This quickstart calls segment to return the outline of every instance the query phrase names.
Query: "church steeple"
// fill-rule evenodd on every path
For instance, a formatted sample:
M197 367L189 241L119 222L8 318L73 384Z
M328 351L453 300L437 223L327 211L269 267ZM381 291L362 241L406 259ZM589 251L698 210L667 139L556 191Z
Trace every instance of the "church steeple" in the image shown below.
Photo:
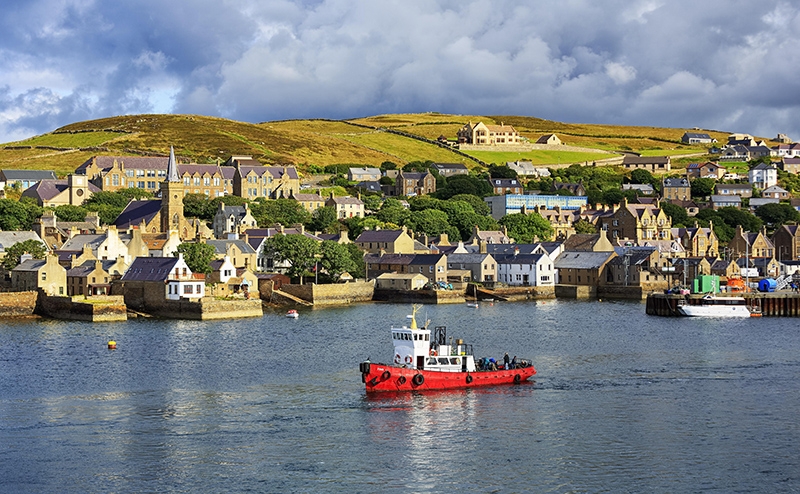
M171 145L170 149L170 153L168 162L167 177L167 182L180 182L181 180L178 171L174 153L174 149Z

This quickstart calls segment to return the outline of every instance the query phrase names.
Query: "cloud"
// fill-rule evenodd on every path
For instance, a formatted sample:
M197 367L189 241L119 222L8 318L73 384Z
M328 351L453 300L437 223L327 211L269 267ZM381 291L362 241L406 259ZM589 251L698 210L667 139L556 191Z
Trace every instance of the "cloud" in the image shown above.
M800 140L800 124L790 116L800 111L800 81L794 68L800 61L800 11L795 3L777 0L706 1L610 0L601 4L587 0L526 4L513 1L443 0L318 0L314 1L196 0L163 4L154 0L120 3L91 0L9 0L0 22L4 35L0 42L0 142L45 132L77 120L151 111L207 114L253 122L293 118L345 118L391 112L437 111L464 114L518 114L567 121L686 127L703 126L770 136L782 131Z

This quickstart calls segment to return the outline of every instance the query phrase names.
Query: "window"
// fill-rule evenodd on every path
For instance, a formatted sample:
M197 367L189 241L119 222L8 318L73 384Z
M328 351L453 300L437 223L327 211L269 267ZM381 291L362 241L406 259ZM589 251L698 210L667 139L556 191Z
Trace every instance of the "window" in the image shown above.
M188 285L184 285L184 294L192 294L193 292L193 285L187 284Z

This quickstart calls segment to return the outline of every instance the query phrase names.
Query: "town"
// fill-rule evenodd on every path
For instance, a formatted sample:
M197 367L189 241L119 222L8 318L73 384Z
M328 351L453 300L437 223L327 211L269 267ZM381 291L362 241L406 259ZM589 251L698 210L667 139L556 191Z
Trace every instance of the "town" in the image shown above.
M247 155L232 155L217 164L186 163L179 148L163 156L93 156L60 180L52 170L0 169L2 224L2 313L7 316L36 314L86 320L119 320L133 315L200 319L261 316L263 304L321 306L373 300L461 303L472 299L623 298L643 300L648 294L679 289L704 293L710 288L743 291L765 279L768 291L793 289L800 283L800 201L791 194L799 189L800 146L781 134L769 143L746 134L731 134L723 145L706 133L686 131L679 140L685 144L708 147L704 160L673 168L670 156L646 156L632 153L553 168L518 159L498 164L472 159L471 164L425 161L398 164L386 160L380 167L332 165L313 172L290 165L265 164ZM532 143L511 126L468 122L451 139L441 135L436 144L461 152L570 148L555 134L545 134Z

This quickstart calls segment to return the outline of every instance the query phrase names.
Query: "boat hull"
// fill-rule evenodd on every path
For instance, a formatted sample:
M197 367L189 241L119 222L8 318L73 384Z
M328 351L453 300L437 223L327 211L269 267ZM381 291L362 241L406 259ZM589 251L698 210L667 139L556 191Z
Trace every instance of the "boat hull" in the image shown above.
M365 384L367 392L389 392L457 389L498 385L519 384L537 373L533 366L506 370L465 372L449 372L422 370L378 363L365 362L361 364L362 380Z
M685 305L679 307L678 310L683 316L696 317L740 318L747 318L751 317L751 311L745 306L731 306L727 307L719 306L697 306Z

